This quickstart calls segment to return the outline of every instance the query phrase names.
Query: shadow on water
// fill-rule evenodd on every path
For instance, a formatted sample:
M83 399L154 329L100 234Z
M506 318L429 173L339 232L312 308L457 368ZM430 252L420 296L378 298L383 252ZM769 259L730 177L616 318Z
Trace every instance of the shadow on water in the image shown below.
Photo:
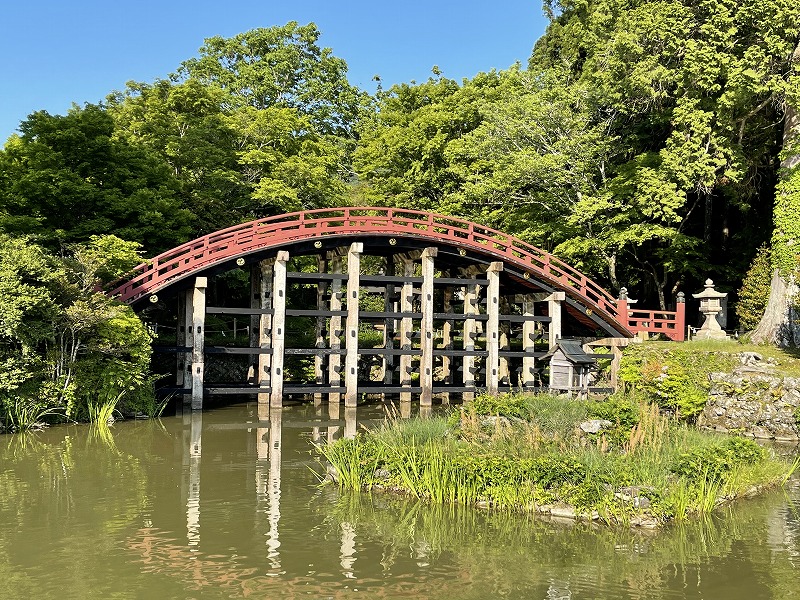
M723 509L707 519L649 532L581 523L547 521L540 517L454 506L436 506L386 493L342 494L332 486L319 486L318 474L324 471L311 451L313 444L348 435L383 417L380 407L359 408L357 413L337 407L291 406L260 419L256 405L245 404L207 412L188 413L158 421L118 423L112 427L69 426L17 435L0 436L0 598L228 598L232 597L507 598L791 598L800 557L800 492L796 478L784 489Z

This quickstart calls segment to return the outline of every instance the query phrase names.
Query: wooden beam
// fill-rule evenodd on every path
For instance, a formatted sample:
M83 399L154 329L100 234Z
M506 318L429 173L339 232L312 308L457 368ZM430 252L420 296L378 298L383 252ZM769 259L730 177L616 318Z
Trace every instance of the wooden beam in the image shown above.
M522 327L523 338L522 343L523 350L526 354L522 362L522 370L520 378L520 382L523 387L529 387L535 385L535 359L533 353L535 349L536 329L536 321L524 321ZM527 294L523 297L522 306L524 316L533 316L535 308L534 304L533 294Z
M355 242L350 245L347 257L347 267L348 271L347 290L346 352L345 361L345 407L353 408L357 406L358 392L357 386L358 382L358 349L360 278L360 256L363 251L363 243Z
M327 320L325 316L317 316L315 326L315 348L322 349L326 348L327 344L327 330L326 328ZM317 284L317 308L320 312L328 308L326 298L329 282L321 279ZM317 385L323 385L325 382L324 357L321 353L314 356L314 363L315 381ZM318 273L327 273L327 261L325 256L321 255L318 258ZM314 393L314 404L318 406L322 403L323 397L321 393Z
M329 324L329 345L332 350L341 350L341 343L342 317L337 314L330 317ZM328 363L328 382L330 387L339 387L341 383L341 357L337 354L331 354ZM342 279L332 279L330 291L330 310L338 313L342 307ZM339 252L331 252L328 256L331 273L338 275L342 274L342 258ZM338 406L341 400L341 393L331 391L328 395L328 404Z
M179 348L186 348L188 331L187 320L187 292L182 292L178 294L177 301L176 336L176 346ZM176 358L176 387L183 388L186 375L186 352L178 352Z
M191 384L192 393L191 400L192 410L201 410L203 402L204 356L205 313L207 277L197 277L192 292L192 301L191 305L192 325Z
M476 320L473 316L478 314L478 297L480 288L475 284L467 284L464 289L464 303L463 310L466 317L463 324L463 348L465 352L462 362L462 377L463 387L474 390L475 386L475 338L477 334ZM463 400L470 400L474 398L474 391L463 392Z
M489 317L486 326L486 343L488 354L486 366L486 386L489 394L497 394L499 382L499 307L500 273L503 269L503 262L491 262L487 271L489 283L487 290L487 313Z
M286 326L286 317L287 281L286 276L289 257L288 251L278 251L273 267L272 322L272 352L270 385L271 389L270 402L271 408L278 408L282 407L284 376L284 357Z
M554 292L548 296L548 312L551 319L549 329L549 347L551 348L555 346L557 340L562 337L562 304L565 300L565 292Z
M442 341L441 348L445 350L453 350L453 333L454 321L451 317L444 321L442 332ZM448 385L452 384L452 357L443 354L441 358L442 364L442 377L443 383ZM443 288L443 310L446 315L452 316L453 310L452 304L453 294L453 288L450 284ZM442 404L449 404L450 398L450 394L446 391L442 396ZM450 275L446 271L444 275Z
M413 323L411 317L403 316L400 321L399 343L402 350L412 350L412 341ZM401 285L400 308L400 313L411 313L413 309L413 284L407 280ZM411 374L412 366L412 357L408 354L402 354L399 359L400 371L400 383L402 387L410 388L412 380ZM414 274L415 266L414 261L400 255L404 276L410 277ZM400 397L401 404L411 402L411 392L401 392Z
M423 315L421 326L421 347L422 353L420 365L420 385L422 389L420 400L421 406L430 406L432 402L433 374L433 326L434 304L434 261L438 251L436 247L428 247L423 250L421 257L423 282L421 296L421 311Z

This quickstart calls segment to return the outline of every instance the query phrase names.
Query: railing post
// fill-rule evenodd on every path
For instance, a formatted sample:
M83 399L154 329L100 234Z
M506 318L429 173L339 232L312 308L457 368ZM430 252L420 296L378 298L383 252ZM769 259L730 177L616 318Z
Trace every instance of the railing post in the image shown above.
M619 296L616 307L618 320L626 329L630 329L629 322L629 312L628 303L627 288L624 287L620 289Z
M685 295L682 291L677 294L676 307L676 336L675 341L685 341L686 337Z

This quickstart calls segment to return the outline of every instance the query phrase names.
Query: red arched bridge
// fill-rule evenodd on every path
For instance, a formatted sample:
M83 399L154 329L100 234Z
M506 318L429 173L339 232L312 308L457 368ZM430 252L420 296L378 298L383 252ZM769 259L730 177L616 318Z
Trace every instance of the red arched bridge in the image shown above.
M418 319L423 355L426 336L431 338L432 322L463 320L488 337L503 338L502 322L511 323L550 323L550 342L564 334L586 337L630 337L638 331L658 332L676 340L684 338L683 306L676 312L631 310L626 298L618 299L585 275L549 253L508 234L455 217L405 209L377 207L346 207L303 211L260 219L214 232L163 253L136 268L130 277L112 293L138 309L159 303L159 299L184 294L190 305L198 287L204 288L206 277L248 265L269 285L252 283L255 296L261 296L260 304L249 307L210 307L207 312L250 314L253 332L262 329L261 340L253 340L249 352L256 356L255 346L264 350L260 365L251 366L250 382L259 392L275 394L275 377L266 383L263 370L273 371L281 339L264 340L265 319L274 321L275 310L285 310L285 316L314 316L327 327L336 328L343 318L359 321L332 292L347 285L347 298L358 297L360 287L371 286L387 297L386 311L360 312L361 319L384 320L386 333L398 323L407 336L416 331L406 320ZM286 308L286 291L293 281L307 285L312 281L322 290L316 310ZM317 342L314 356L331 362L347 354L330 334L323 350ZM316 255L320 262L316 274L305 268L293 273L286 266L287 260ZM379 271L367 275L356 258L364 254L383 258ZM196 330L185 317L187 338L177 344L188 349ZM314 389L339 388L337 378L316 378L327 383ZM406 356L384 343L383 363L391 362L392 352ZM494 360L496 352L488 341L478 352ZM452 308L454 297L465 306L457 318ZM358 361L367 349L351 353L349 361ZM472 313L467 304L487 303L483 314L478 306ZM471 376L464 376L460 388L473 386ZM497 388L496 379L487 374L487 388ZM433 352L421 362L431 369ZM388 296L404 290L391 306ZM441 350L453 356L469 350ZM501 323L487 316L493 308ZM535 303L546 304L548 309L536 310ZM464 339L477 335L467 328ZM343 275L342 260L346 257L348 267ZM476 369L469 361L461 369ZM401 388L408 383L401 371ZM411 295L421 295L415 305ZM442 289L434 295L434 285Z

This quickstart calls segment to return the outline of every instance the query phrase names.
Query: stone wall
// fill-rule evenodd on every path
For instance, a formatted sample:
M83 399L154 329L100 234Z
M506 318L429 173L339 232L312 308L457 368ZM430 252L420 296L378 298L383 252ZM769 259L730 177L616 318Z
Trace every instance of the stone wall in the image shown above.
M796 414L800 405L800 379L782 376L774 371L774 365L762 361L760 356L754 353L742 353L742 365L730 373L714 373L710 374L711 386L709 400L697 423L702 427L724 432L733 432L764 439L797 440L800 433L796 421Z

